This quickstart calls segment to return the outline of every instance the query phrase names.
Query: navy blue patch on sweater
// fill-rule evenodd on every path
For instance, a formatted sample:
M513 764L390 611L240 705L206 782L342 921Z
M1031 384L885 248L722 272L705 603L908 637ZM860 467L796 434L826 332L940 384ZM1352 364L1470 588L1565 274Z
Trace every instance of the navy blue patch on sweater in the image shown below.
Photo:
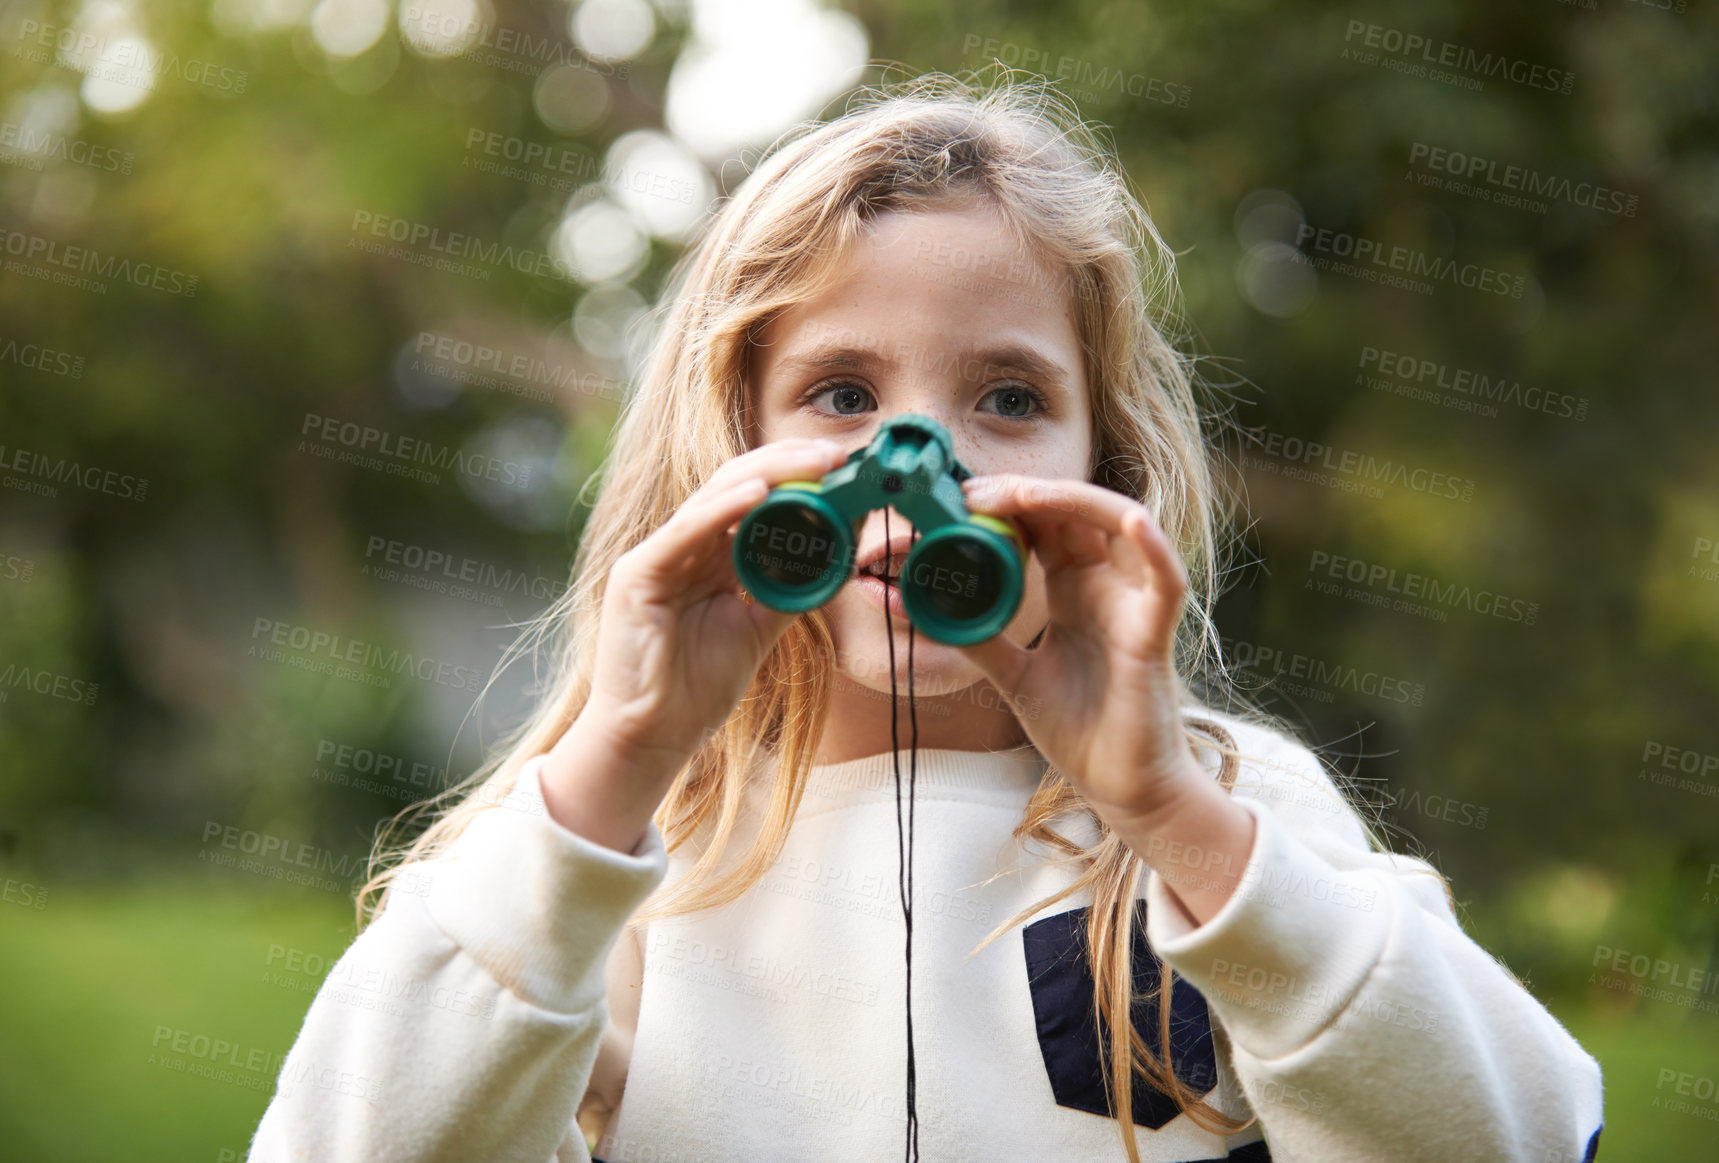
M1593 1163L1597 1158L1597 1154L1600 1137L1603 1126L1603 1122L1592 1135L1588 1143L1581 1163Z
M1100 1074L1100 1048L1094 1024L1093 977L1082 950L1090 908L1084 907L1038 920L1022 929L1026 965L1040 1047L1057 1104L1114 1118L1109 1091ZM1170 1026L1171 1061L1175 1076L1203 1096L1217 1085L1216 1060L1206 1002L1190 983L1178 977L1172 987ZM1157 966L1144 933L1145 900L1137 898L1135 939L1131 954L1136 1002L1131 1018L1144 1043L1160 1058ZM1157 1131L1181 1112L1172 1098L1137 1074L1132 1079L1132 1122Z
M1185 1161L1185 1163L1273 1163L1265 1140L1261 1139L1237 1148L1222 1157Z
M1261 1139L1233 1150L1221 1160L1212 1160L1208 1163L1273 1163L1265 1140Z

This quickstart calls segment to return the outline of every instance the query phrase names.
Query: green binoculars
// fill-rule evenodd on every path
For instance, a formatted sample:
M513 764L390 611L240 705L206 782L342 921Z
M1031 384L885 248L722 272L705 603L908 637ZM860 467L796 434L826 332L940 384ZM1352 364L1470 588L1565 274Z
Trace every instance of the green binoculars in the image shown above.
M796 613L816 608L833 597L854 574L856 525L872 510L892 506L922 534L905 560L898 587L911 624L932 639L949 645L968 645L992 638L1011 621L1023 596L1026 538L1017 522L968 511L960 483L974 475L954 458L951 438L943 426L929 417L908 413L884 421L867 446L851 454L845 464L817 481L788 481L776 487L740 520L733 546L733 562L740 581L756 600L778 611Z

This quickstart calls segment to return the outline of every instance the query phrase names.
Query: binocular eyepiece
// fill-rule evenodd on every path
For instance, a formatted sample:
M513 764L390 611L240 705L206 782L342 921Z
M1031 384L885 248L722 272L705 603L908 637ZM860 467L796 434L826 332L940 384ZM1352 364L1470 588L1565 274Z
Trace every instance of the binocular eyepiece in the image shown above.
M1025 534L1015 521L967 511L960 483L973 475L953 457L951 438L941 423L911 412L884 421L868 445L818 481L788 481L776 487L740 521L733 545L733 565L742 584L759 602L782 612L801 612L818 607L835 595L854 573L856 525L873 509L894 507L922 534L907 557L898 584L911 624L930 638L951 645L967 645L993 638L1014 616L1024 591Z

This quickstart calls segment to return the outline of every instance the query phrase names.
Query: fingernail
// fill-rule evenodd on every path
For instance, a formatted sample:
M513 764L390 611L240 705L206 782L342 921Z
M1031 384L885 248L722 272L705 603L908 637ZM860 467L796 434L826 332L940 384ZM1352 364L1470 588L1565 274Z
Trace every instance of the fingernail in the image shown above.
M817 441L818 447L827 453L832 454L841 453L843 450L841 446L832 440L821 438Z

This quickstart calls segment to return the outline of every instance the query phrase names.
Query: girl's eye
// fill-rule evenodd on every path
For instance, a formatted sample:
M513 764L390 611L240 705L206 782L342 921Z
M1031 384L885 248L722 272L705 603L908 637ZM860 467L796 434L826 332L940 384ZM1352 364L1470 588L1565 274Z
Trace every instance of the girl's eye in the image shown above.
M1023 418L1043 411L1048 403L1043 394L1029 385L1022 383L999 388L987 395L986 399L998 401L998 415L1013 418Z
M835 404L835 415L856 415L871 409L865 406L871 399L869 391L860 384L848 380L814 388L803 397L802 404L807 404L829 395Z
M858 415L875 409L876 405L869 389L853 380L813 386L800 400L801 405L810 405L828 396L833 408L818 407L819 411L840 416ZM1008 418L1024 419L1043 412L1048 408L1048 400L1039 390L1023 382L999 387L984 398L996 402L996 414Z

